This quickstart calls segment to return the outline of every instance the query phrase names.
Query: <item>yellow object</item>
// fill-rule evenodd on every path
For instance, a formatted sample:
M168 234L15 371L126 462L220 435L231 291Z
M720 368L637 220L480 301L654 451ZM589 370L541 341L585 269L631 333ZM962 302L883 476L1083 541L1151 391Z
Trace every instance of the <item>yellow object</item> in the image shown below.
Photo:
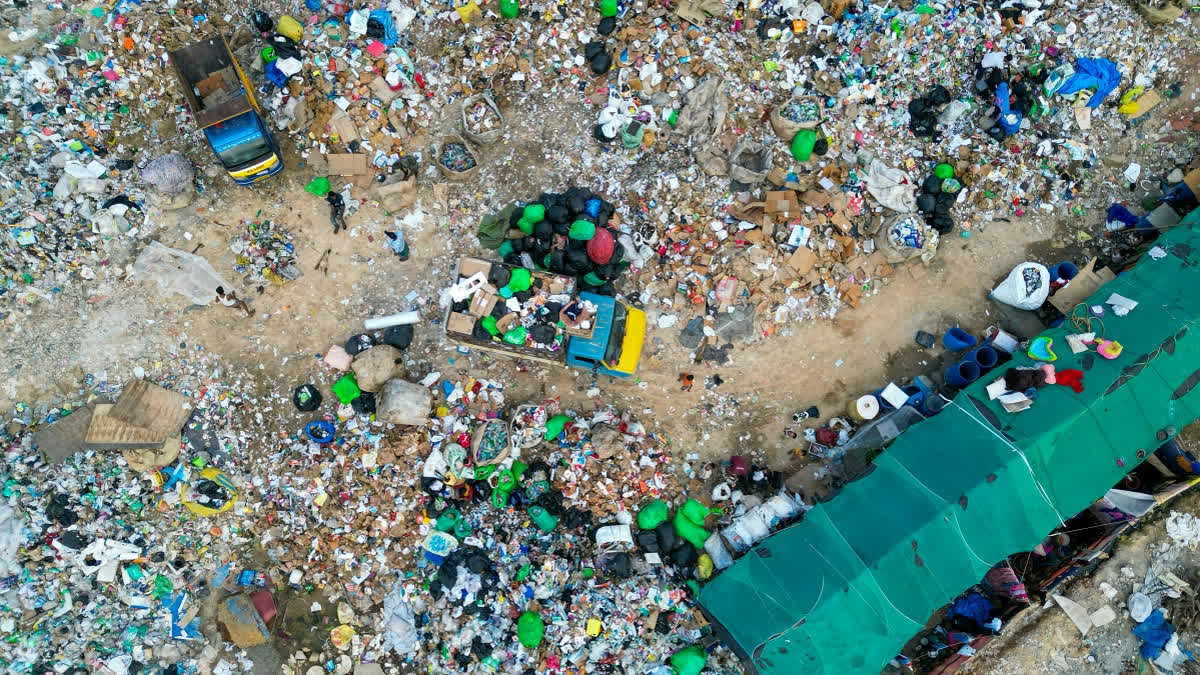
M343 624L338 626L331 631L330 636L330 640L336 648L342 649L349 646L353 637L355 636L356 632L353 628L348 625Z
M1144 92L1145 88L1140 85L1131 89L1121 97L1121 104L1118 109L1121 114L1130 115L1134 113L1138 107L1136 100Z
M592 618L587 620L586 627L586 632L589 637L595 637L599 636L602 630L602 623L598 619Z
M620 358L616 364L606 364L609 369L631 375L636 371L646 334L647 321L645 312L625 304L626 313L626 324Z
M208 467L199 472L200 478L213 481L230 492L231 498L218 509L213 509L193 501L189 501L187 497L189 484L180 483L180 496L182 504L191 512L201 516L210 516L225 512L231 509L236 501L239 494L230 477L218 469Z
M463 23L468 24L474 16L481 15L480 9L477 3L473 0L468 0L467 2L456 7L456 9Z
M262 162L242 170L236 171L230 171L229 175L234 178L242 178L247 177L276 165L279 160L276 154L272 153L267 159Z
M277 32L295 42L300 42L303 36L303 28L297 20L288 15L283 15L279 20L277 26Z
M701 580L708 580L712 575L714 567L711 557L706 553L699 555L698 564L698 574Z

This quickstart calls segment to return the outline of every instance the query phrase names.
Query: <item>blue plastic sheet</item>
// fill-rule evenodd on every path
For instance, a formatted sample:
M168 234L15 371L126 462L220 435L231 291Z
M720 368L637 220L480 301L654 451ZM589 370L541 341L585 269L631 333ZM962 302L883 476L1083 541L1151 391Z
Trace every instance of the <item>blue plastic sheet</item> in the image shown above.
M391 48L398 40L398 33L395 27L394 19L390 11L383 9L378 9L370 12L369 19L373 19L379 21L384 27L384 36L378 40L386 46Z
M1132 633L1144 642L1139 650L1143 658L1150 660L1157 658L1165 646L1170 640L1175 631L1175 627L1170 623L1166 621L1160 609L1156 609L1149 617L1132 629Z
M1000 111L998 122L1005 132L1006 136L1014 134L1019 130L1023 116L1019 111L1011 109L1009 105L1010 94L1007 82L1001 82L996 89L996 103Z
M1129 227L1135 226L1139 221L1139 217L1133 214L1123 205L1119 203L1113 203L1106 211L1106 216L1107 222L1120 222Z
M278 67L276 61L272 61L266 65L266 76L269 81L276 86L281 87L285 86L288 78Z
M1075 73L1063 83L1056 93L1064 95L1072 94L1085 89L1093 88L1097 89L1087 103L1087 107L1094 108L1098 107L1109 94L1116 89L1120 82L1121 76L1114 63L1106 59L1078 58L1075 64Z

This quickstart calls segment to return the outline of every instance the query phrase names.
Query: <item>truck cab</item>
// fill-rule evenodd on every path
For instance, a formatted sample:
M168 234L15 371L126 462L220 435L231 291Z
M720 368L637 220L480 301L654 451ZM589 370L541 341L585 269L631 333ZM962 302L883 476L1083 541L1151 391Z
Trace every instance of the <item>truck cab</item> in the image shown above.
M567 365L584 370L593 370L598 373L626 379L635 373L646 333L646 314L641 310L630 307L609 297L582 291L579 298L597 305L596 326L592 338L586 339L580 336L573 336L567 346Z
M240 185L249 185L279 173L284 166L277 142L265 125L251 85L223 37L217 36L190 45L170 53L171 62L182 87L193 116L217 158L233 180Z

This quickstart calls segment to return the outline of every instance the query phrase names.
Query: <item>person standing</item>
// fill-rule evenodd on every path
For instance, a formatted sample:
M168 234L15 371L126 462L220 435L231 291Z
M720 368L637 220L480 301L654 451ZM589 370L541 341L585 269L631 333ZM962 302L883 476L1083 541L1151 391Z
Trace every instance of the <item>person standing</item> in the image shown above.
M219 286L215 290L218 299L222 305L236 309L239 308L245 311L247 317L254 316L255 310L251 309L245 301L237 298L236 293L232 291L227 293L223 287Z
M332 190L326 194L326 200L329 204L331 209L331 221L333 225L333 230L336 235L340 229L348 229L344 219L345 201L341 194Z
M741 32L743 22L745 18L745 12L746 8L744 2L738 2L733 12L733 23L732 32L739 33Z
M402 229L398 229L394 231L385 231L384 233L388 238L388 245L400 261L406 261L409 257L409 248Z

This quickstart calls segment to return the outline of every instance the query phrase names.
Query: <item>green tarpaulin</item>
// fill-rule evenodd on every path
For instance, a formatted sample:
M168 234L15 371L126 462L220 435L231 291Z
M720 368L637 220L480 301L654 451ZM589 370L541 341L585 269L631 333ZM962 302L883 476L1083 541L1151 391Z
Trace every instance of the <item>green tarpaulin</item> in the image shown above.
M994 371L960 393L940 414L907 430L874 461L874 470L829 501L810 510L800 522L766 539L702 589L699 601L761 673L878 673L939 607L982 578L991 566L1013 553L1032 549L1053 529L1097 499L1168 438L1200 415L1200 292L1200 225L1178 227L1165 233L1156 243L1167 255L1157 260L1145 255L1134 268L1097 290L1087 304L1104 304L1113 292L1140 303L1127 317L1116 317L1110 307L1103 319L1105 336L1123 344L1125 353L1112 362L1090 353L1072 354L1063 336L1076 330L1069 323L1043 334L1054 338L1059 368L1084 370L1082 395L1062 386L1045 386L1031 409L1013 414L989 399L984 387L1003 373ZM1031 365L1026 357L1018 355L1009 366Z

